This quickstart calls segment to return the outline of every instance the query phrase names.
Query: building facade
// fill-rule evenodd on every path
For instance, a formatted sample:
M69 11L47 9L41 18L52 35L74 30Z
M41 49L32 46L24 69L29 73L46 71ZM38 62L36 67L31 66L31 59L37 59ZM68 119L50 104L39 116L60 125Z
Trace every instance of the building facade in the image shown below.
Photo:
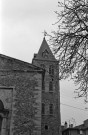
M43 72L40 68L36 67L31 64L25 62L12 58L2 55L0 55L0 135L20 135L18 134L26 135L30 133L31 134L41 135L41 94L42 80Z
M56 135L60 134L60 98L59 81L59 67L58 62L55 58L50 49L47 43L45 38L44 38L40 48L38 52L38 54L34 54L34 57L32 63L37 66L40 67L45 70L45 76L43 80L41 96L42 97L41 101L41 105L42 109L41 110L41 134L44 135Z
M86 120L85 120L83 124L73 127L73 125L71 126L70 124L70 127L64 126L62 130L62 135L88 135L88 119Z
M0 54L0 135L60 135L60 101L59 80L59 69L58 62L53 55L45 39L45 37L39 50L38 54L35 54L31 64L20 60L16 59Z

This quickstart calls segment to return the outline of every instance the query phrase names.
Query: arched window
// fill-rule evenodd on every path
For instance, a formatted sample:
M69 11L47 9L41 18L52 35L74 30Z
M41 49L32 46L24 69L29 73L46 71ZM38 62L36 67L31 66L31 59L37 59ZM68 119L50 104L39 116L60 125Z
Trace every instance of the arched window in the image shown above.
M54 75L54 67L55 66L51 65L49 67L49 73L50 75Z
M52 115L53 113L53 104L49 104L49 114Z
M53 92L53 82L51 80L49 83L49 92Z
M42 103L42 114L45 114L45 105L46 104Z

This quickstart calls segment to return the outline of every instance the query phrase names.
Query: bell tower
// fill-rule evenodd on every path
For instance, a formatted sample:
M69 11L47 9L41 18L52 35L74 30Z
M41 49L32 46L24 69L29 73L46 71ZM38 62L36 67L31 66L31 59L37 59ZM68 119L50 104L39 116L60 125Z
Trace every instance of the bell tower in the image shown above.
M45 38L45 36L38 52L38 54L34 54L34 57L32 63L37 66L43 68L41 69L45 69L45 74L44 79L42 79L41 98L41 135L60 135L60 98L59 81L59 63L55 58L52 52L49 47Z

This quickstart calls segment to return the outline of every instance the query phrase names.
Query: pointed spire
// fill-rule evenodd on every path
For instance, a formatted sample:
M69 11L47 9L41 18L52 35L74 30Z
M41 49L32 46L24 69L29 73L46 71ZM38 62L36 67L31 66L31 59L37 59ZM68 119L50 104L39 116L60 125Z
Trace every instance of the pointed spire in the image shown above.
M56 60L48 45L48 44L45 38L45 36L44 36L41 46L40 47L39 51L38 52L37 56L36 56L36 59L40 59L40 60L52 60L52 61L56 61ZM44 34L45 35L45 34Z

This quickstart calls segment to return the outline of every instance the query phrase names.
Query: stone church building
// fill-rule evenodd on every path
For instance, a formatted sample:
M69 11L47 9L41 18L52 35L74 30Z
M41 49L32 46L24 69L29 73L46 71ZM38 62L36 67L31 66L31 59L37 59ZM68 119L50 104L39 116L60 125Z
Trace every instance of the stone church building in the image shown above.
M45 36L44 38L37 54L34 54L34 56L32 60L32 64L13 58L0 54L0 135L60 135L60 101L59 80L59 67L58 62L55 58L50 49L46 41Z

